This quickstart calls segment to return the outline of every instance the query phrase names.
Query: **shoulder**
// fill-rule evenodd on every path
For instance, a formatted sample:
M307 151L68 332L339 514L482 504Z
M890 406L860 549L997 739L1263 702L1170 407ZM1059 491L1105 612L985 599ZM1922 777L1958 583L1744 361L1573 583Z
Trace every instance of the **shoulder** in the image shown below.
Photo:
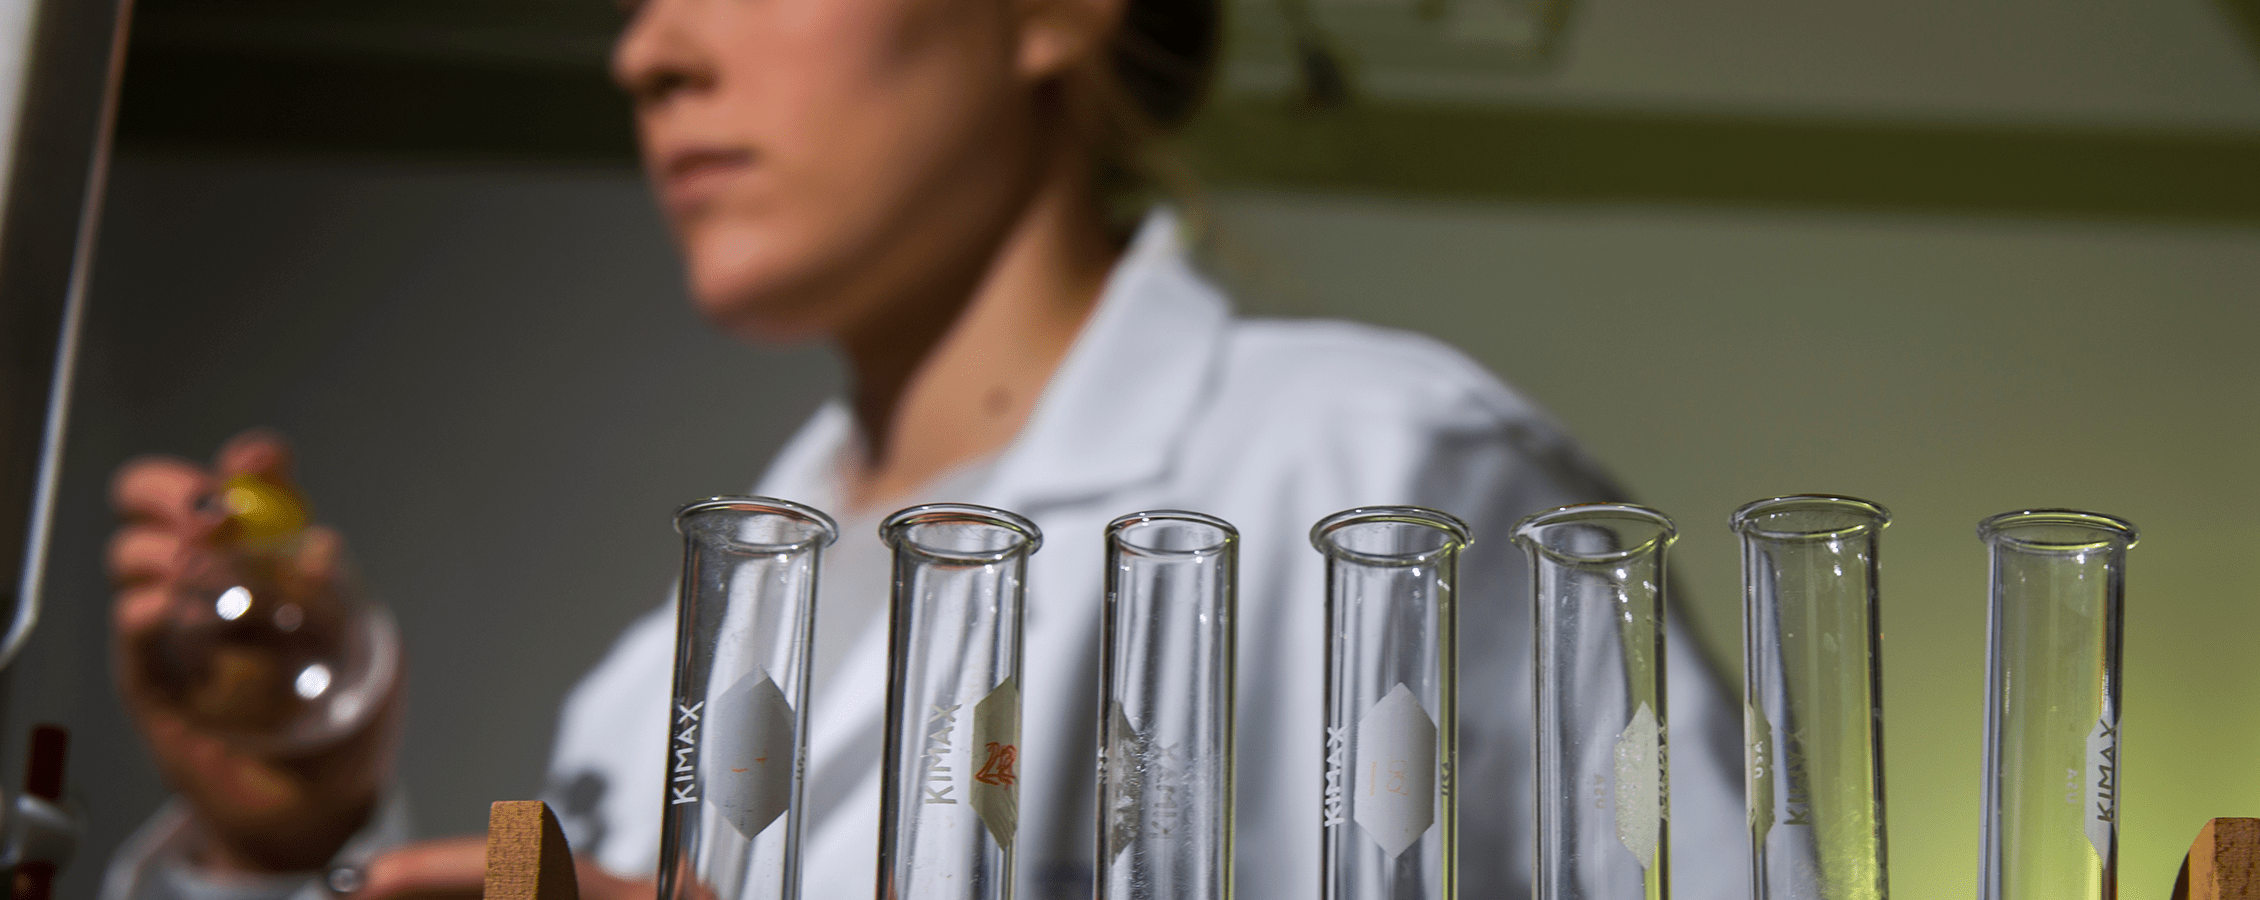
M1480 482L1542 480L1567 495L1598 499L1617 493L1607 477L1544 410L1456 348L1428 335L1345 321L1250 318L1232 321L1203 427L1211 439L1252 450L1278 464L1324 467L1313 475L1330 480L1377 478L1374 489L1409 490L1414 482L1454 481L1451 472L1481 473Z
M1236 321L1228 331L1215 394L1221 403L1274 409L1304 417L1306 426L1334 431L1346 425L1389 428L1412 433L1487 431L1513 427L1550 432L1558 431L1544 413L1458 349L1426 335L1344 321L1251 319Z

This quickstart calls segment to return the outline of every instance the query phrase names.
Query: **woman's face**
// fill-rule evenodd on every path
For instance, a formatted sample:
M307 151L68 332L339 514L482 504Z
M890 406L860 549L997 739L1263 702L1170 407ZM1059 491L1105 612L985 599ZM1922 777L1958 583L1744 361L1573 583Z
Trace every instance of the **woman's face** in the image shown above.
M1021 0L647 0L636 8L614 51L614 76L635 101L643 162L686 260L694 296L706 317L733 334L770 340L829 335L882 320L890 303L933 293L936 281L978 277L979 267L1039 169L1035 85L1026 66Z

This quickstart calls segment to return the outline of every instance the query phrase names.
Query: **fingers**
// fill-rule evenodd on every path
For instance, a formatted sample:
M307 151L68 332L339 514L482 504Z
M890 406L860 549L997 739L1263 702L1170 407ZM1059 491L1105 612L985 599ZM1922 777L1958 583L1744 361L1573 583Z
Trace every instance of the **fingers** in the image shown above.
M479 898L484 888L486 845L484 837L472 835L411 844L378 857L367 867L365 887L352 900L396 900L450 897ZM656 886L650 881L623 879L603 869L588 857L575 855L578 894L589 900L649 900L656 895Z
M463 836L410 844L373 859L366 871L366 885L353 900L403 900L411 898L455 897L478 898L484 890L486 840L479 836Z
M279 432L264 428L252 428L235 435L226 442L215 456L216 468L222 477L248 473L278 485L293 486L292 471L294 456L287 440Z
M113 628L119 640L139 639L165 615L170 593L161 585L152 584L123 591L117 597L112 607Z
M575 854L576 878L579 896L584 900L653 900L657 892L656 884L650 881L624 879L611 873L589 857ZM703 888L692 888L697 892Z
M128 521L177 530L189 530L200 520L199 502L214 489L213 479L202 469L184 460L167 456L143 456L130 461L120 467L112 482L111 498L113 507L120 516Z
M112 608L114 632L121 637L129 637L140 633L155 623L163 614L169 582L176 576L184 541L178 533L148 526L127 526L114 534L107 553L110 577L120 591Z
M107 551L107 561L112 583L121 588L130 588L169 578L174 574L183 545L183 538L175 532L149 526L127 526L114 533Z
M208 470L177 457L153 455L136 458L121 466L112 483L112 505L124 519L160 525L185 525L195 523L201 501L215 489L220 478L248 472L279 485L291 485L294 457L288 442L281 434L270 429L256 428L243 431L225 442L215 457L215 470Z

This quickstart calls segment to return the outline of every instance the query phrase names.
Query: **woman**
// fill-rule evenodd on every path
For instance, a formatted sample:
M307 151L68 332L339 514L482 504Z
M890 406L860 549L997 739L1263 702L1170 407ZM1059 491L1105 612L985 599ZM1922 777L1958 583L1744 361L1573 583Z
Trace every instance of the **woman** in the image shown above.
M634 99L645 164L684 254L696 303L715 327L755 342L827 339L845 355L853 375L849 397L817 413L755 488L839 513L844 537L828 556L817 639L804 880L811 896L869 896L877 813L877 721L883 702L883 560L871 523L903 504L946 497L1017 510L1051 535L1030 568L1019 860L1022 897L1089 893L1100 527L1115 514L1158 507L1200 508L1243 530L1240 896L1316 897L1321 574L1304 532L1320 516L1348 506L1413 502L1461 514L1487 544L1463 569L1462 795L1465 896L1520 897L1528 886L1528 614L1522 562L1501 538L1521 514L1610 492L1545 418L1458 354L1426 340L1347 324L1242 322L1187 261L1175 215L1158 207L1133 229L1112 216L1126 175L1151 170L1148 138L1188 116L1215 57L1215 0L650 0L635 7L613 57L615 77ZM206 888L238 874L317 870L386 842L382 804L393 717L316 757L285 762L237 758L143 709L138 717L187 808L136 852L172 855L174 879ZM664 607L632 627L568 700L552 765L552 795L581 854L584 896L649 896L656 846L673 618ZM120 473L119 505L137 524L121 531L112 566L137 587L120 596L120 635L133 633L135 600L162 584L214 475L179 461L143 461ZM1735 821L1732 717L1684 639L1674 660L1675 798L1681 821ZM477 892L484 844L466 837L399 848L369 863L366 897ZM283 472L288 457L275 439L252 435L223 450L218 469ZM1731 858L1740 841L1725 826L1676 831L1683 858ZM298 883L277 874L232 881L286 892Z

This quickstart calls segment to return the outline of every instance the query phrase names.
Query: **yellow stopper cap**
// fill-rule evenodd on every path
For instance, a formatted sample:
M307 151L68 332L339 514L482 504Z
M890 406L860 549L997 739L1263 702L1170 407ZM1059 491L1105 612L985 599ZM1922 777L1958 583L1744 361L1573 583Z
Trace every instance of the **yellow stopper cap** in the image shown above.
M218 497L241 542L254 545L279 543L294 537L308 525L308 518L304 502L294 490L247 473L233 476L225 482Z

